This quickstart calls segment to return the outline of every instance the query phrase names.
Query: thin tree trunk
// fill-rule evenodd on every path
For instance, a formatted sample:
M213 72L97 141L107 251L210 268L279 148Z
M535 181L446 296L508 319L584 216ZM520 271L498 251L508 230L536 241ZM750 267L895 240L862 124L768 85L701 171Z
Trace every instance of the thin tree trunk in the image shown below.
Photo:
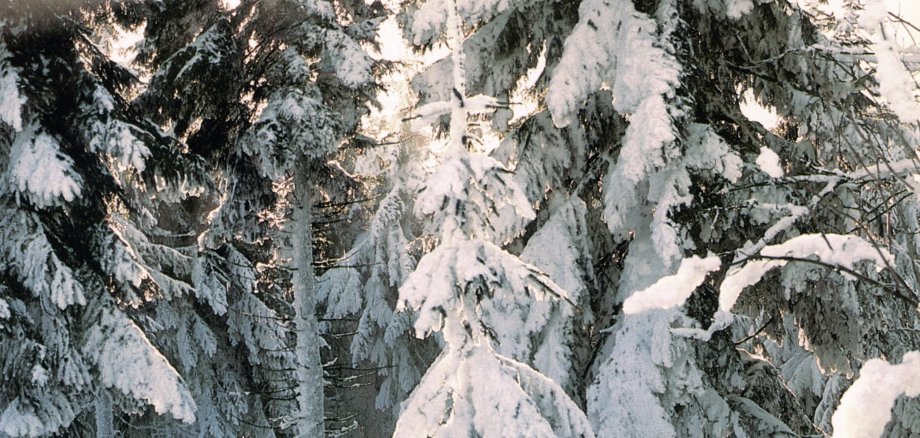
M113 422L113 413L112 402L108 394L104 389L100 389L97 393L95 400L96 438L115 438L115 430Z
M301 154L298 158L294 171L294 195L291 225L293 251L291 263L293 269L294 321L296 333L296 352L298 360L298 399L299 409L296 435L300 437L322 437L324 433L324 398L323 381L318 324L316 317L316 301L314 283L312 240L312 217L311 204L312 186L308 159Z

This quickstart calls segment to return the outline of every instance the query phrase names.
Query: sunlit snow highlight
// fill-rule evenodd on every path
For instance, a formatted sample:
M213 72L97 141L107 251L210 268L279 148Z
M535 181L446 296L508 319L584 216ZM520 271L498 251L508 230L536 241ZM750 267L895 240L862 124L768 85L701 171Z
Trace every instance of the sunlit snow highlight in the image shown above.
M760 123L766 130L771 130L777 127L779 122L779 117L774 108L762 105L756 101L753 92L750 90L744 93L740 108L742 113L750 120Z
M784 176L784 172L778 155L772 150L766 147L761 147L759 156L756 158L755 162L763 172L773 178L779 178Z
M760 254L768 259L751 261L736 269L729 272L721 285L719 302L721 311L730 312L743 289L758 282L771 269L785 265L789 259L802 259L815 256L824 264L853 269L858 262L867 261L875 262L878 271L892 264L894 259L891 253L861 238L851 235L823 234L809 234L793 238L781 244L768 246L761 250Z
M901 364L893 365L881 359L873 359L865 362L860 371L860 376L844 394L837 409L832 418L834 438L876 438L881 437L892 414L892 409L897 398L903 395L914 397L920 395L920 352L913 351L905 354Z
M668 309L682 305L698 286L703 283L708 273L718 270L721 266L720 259L716 256L711 256L704 258L694 256L683 260L676 274L662 278L649 287L633 294L623 304L623 311L627 314L634 314L653 309Z
M81 179L73 169L73 161L61 153L58 143L54 138L47 134L37 132L33 129L28 129L18 135L10 153L10 173L16 188L20 194L26 196L38 205L47 206L57 204L60 200L71 202L81 194Z

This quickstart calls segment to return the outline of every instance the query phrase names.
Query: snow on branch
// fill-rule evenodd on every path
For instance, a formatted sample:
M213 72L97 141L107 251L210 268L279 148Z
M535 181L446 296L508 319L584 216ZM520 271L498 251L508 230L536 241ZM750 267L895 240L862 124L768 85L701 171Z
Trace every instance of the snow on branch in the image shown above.
M466 351L446 350L433 364L419 386L405 403L393 437L438 436L527 437L594 437L587 419L559 385L522 363L495 353L486 345Z
M668 309L682 305L705 279L707 274L720 268L721 264L720 259L713 254L705 258L695 256L683 259L677 273L662 278L647 288L636 292L623 302L623 311L627 314L634 314L653 309Z
M450 30L448 21L452 7L464 23L476 23L487 20L515 6L516 3L524 3L517 0L472 0L452 2L440 0L430 0L422 4L414 15L411 29L414 45L421 45L432 42L439 35Z
M913 173L920 173L920 165L914 157L901 160L888 162L889 161L881 161L873 165L869 165L862 169L860 169L844 174L847 179L854 180L859 180L871 177L881 179Z
M83 285L71 268L59 258L47 236L48 231L40 220L33 214L0 204L0 258L4 259L6 265L32 294L43 299L47 299L61 310L75 304L83 305L87 302Z
M415 115L411 119L411 129L417 131L436 122L439 117L450 114L454 109L455 103L451 101L436 101L421 106L414 110ZM493 97L482 94L463 98L462 104L465 109L467 114L486 114L491 112L500 107L498 100Z
M26 103L26 99L20 94L18 86L19 77L18 72L10 63L10 54L5 44L0 41L0 99L3 103L0 107L0 121L12 127L14 131L20 131L22 128L22 106Z
M767 147L761 147L759 154L755 161L758 167L765 173L772 178L780 178L784 176L784 171L782 167L780 158L773 150Z
M489 156L468 154L449 159L439 167L429 179L425 188L418 197L415 209L420 214L433 216L433 229L447 239L461 235L504 242L521 231L526 223L534 218L535 214L523 190L515 183L512 173L501 163Z
M330 269L316 279L316 293L318 302L326 303L327 308L324 317L332 319L341 318L358 313L361 309L362 303L362 287L359 270L348 267L340 269Z
M920 352L912 351L904 354L902 364L894 365L881 359L873 359L865 362L860 371L860 376L843 395L839 405L832 418L833 438L874 438L882 436L886 425L890 419L895 401L902 395L913 397L920 395Z
M205 253L196 257L192 264L191 280L194 287L194 293L197 298L210 306L216 315L223 315L226 313L228 304L227 299L227 290L229 289L230 279L223 271L219 262L213 254Z
M621 238L634 228L645 226L638 214L653 199L655 216L649 225L659 253L669 264L679 258L678 233L668 215L672 208L689 203L693 199L688 193L690 178L685 167L677 164L681 151L676 147L677 133L673 117L681 111L674 102L682 68L674 55L669 35L675 30L674 9L662 6L658 20L637 10L632 2L613 2L589 0L579 5L579 22L566 40L562 57L550 81L545 100L556 127L568 126L584 101L591 93L604 88L611 90L613 108L618 112L629 116L629 121L618 152L604 181L604 219L612 233Z
M169 413L175 418L189 424L195 421L196 404L178 372L147 338L136 324L110 302L95 303L102 306L100 320L89 331L82 352L96 365L101 385L115 388L128 396L151 405L158 414Z
M372 70L373 62L362 47L352 38L344 32L337 30L328 30L324 33L328 41L325 49L329 54L329 58L333 64L336 76L348 87L355 88L369 83L372 79Z
M487 293L480 299L491 301L502 301L508 296L519 294L526 295L528 300L554 298L568 300L567 293L543 273L491 243L481 240L462 240L454 244L443 244L422 258L417 268L400 289L400 297L397 310L411 309L420 311L415 326L418 337L425 337L429 332L440 330L448 310L461 308L462 295L468 292L469 286L481 286L481 293ZM501 310L514 312L515 308L507 308L507 303L499 303L494 314L495 319L485 322L490 325L508 323L504 319Z
M116 98L99 83L93 83L95 87L82 109L87 120L84 124L84 136L90 149L95 152L103 152L118 160L123 167L132 167L140 171L145 170L146 160L151 156L151 152L141 139L143 135L141 128L118 119L116 112Z
M899 55L897 42L890 39L884 26L888 12L886 3L882 1L871 1L866 3L865 8L859 19L859 25L868 31L873 42L873 48L876 58L876 72L875 76L879 84L878 89L879 93L887 102L889 107L900 120L905 123L915 123L920 122L920 106L914 98L914 92L917 88L917 84Z
M285 88L272 94L253 125L240 139L239 146L242 153L253 157L258 164L260 173L267 178L276 179L282 178L291 168L298 153L303 153L312 158L320 158L336 150L336 121L321 101L300 89L294 88Z
M546 102L557 126L567 126L580 103L591 93L606 84L613 90L614 104L618 111L633 113L641 112L640 106L648 99L672 94L674 84L678 83L679 67L673 57L661 49L656 32L658 27L656 21L636 10L632 2L610 2L602 0L588 0L579 5L579 21L572 33L566 40L562 58L549 86Z
M50 135L39 131L36 125L32 124L17 135L11 149L8 178L17 194L29 200L39 207L58 206L62 201L70 202L80 196L82 189L82 179L75 169L73 160L62 153L58 141Z
M759 253L768 260L751 260L740 267L729 271L720 288L719 308L721 312L729 312L745 288L758 282L768 272L774 268L784 266L792 257L801 259L816 256L822 263L852 270L858 262L870 261L876 264L878 271L893 264L894 259L891 253L857 236L830 234L808 234L793 238L781 244L764 247Z

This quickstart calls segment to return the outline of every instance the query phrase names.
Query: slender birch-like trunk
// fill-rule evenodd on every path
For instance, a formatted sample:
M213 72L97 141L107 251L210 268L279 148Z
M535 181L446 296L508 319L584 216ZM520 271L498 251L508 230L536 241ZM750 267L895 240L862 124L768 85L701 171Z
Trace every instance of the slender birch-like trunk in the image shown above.
M312 239L312 184L310 176L309 160L301 153L294 168L293 208L290 226L293 249L290 265L293 269L294 321L296 333L296 345L295 350L299 366L297 387L299 411L296 423L296 437L324 437L324 393L318 322L316 318L316 302L314 282Z
M96 438L115 438L115 430L113 422L113 411L112 402L108 394L101 388L95 398Z

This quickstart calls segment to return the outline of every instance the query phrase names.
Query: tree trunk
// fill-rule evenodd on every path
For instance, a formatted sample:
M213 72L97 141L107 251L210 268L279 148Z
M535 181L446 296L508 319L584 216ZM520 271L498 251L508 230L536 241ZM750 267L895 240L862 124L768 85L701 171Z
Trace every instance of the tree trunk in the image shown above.
M96 438L115 438L115 431L113 421L113 415L112 402L108 394L104 389L100 389L96 395L95 404Z
M320 342L316 312L316 302L314 282L312 239L312 185L310 175L309 161L302 153L298 158L294 170L293 208L289 231L292 233L293 256L290 262L293 271L294 321L296 333L296 353L299 367L297 387L299 411L296 423L298 437L322 437L324 433L324 401L323 378L320 350Z

